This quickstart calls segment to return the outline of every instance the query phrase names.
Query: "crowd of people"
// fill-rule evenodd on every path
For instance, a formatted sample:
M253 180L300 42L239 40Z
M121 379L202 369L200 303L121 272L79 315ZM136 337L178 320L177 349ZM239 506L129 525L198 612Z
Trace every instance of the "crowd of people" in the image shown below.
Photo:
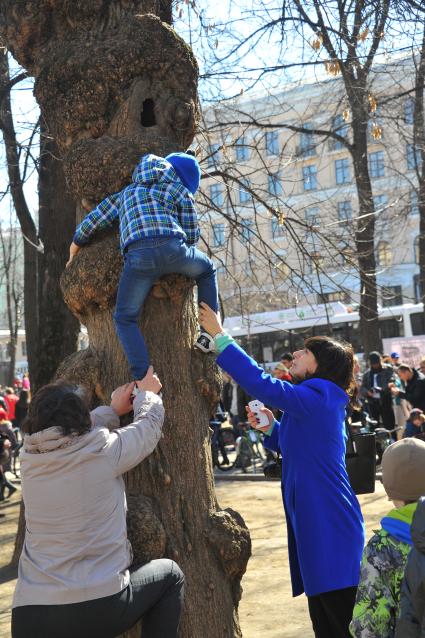
M15 468L13 462L14 457L18 452L22 444L20 433L22 424L27 414L30 401L30 386L28 374L25 374L21 380L16 379L12 387L4 387L0 386L0 501L6 500L17 490L16 486L8 479L6 472L13 471L15 474ZM0 517L3 518L4 514L0 512Z

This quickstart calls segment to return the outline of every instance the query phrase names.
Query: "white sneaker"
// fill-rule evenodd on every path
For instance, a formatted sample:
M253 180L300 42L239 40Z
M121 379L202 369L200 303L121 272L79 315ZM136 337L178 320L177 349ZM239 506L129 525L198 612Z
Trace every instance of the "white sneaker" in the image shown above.
M205 353L211 353L216 352L214 341L213 337L208 333L203 331L200 334L195 344L195 348L196 347Z

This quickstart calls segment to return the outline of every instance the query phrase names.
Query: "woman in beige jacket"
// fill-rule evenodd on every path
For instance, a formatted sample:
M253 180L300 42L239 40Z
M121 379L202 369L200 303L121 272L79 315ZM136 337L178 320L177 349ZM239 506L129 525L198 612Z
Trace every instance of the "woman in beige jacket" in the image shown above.
M129 571L132 558L126 531L126 501L123 474L139 463L153 451L161 436L164 411L159 393L161 384L151 367L143 380L137 383L139 391L131 405L132 383L120 387L112 394L111 405L97 408L90 413L75 387L63 382L47 385L35 395L22 429L25 434L23 451L20 456L23 498L25 504L26 532L13 604L12 638L114 638L127 630L143 617L143 638L176 638L183 595L184 576L178 566L169 559L154 560L135 570ZM119 417L133 410L134 422L120 429Z

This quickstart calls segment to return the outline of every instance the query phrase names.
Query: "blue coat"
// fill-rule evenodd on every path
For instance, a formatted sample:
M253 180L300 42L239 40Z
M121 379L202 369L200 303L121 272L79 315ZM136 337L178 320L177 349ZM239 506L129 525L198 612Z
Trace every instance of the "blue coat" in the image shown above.
M293 595L297 596L304 592L309 596L358 585L364 538L364 525L359 503L350 485L345 466L346 433L344 423L347 394L332 382L314 377L295 386L267 375L237 344L232 343L217 357L217 363L237 381L248 393L270 406L285 411L280 424L276 424L266 444L271 450L282 452L282 492L288 531L288 546Z

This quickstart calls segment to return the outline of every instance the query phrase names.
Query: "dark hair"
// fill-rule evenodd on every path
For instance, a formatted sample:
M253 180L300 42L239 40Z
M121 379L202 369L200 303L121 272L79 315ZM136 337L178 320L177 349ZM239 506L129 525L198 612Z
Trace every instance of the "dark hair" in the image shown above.
M72 433L83 434L91 429L90 413L87 406L81 397L77 395L78 387L64 381L57 381L41 388L35 395L29 406L27 416L23 422L21 430L27 435L53 427L58 427L65 436Z
M304 346L315 356L318 366L314 374L309 377L325 379L331 381L344 390L350 398L350 403L353 403L357 393L357 388L354 375L354 354L351 344L336 341L326 336L316 336L306 339Z
M285 353L281 356L281 360L285 360L292 361L294 358L292 354L290 353Z
M412 367L409 364L403 363L398 366L398 371L408 371L412 372L413 371Z
M23 388L20 392L19 397L17 404L25 406L29 405L30 400L29 397L29 391L24 389Z

